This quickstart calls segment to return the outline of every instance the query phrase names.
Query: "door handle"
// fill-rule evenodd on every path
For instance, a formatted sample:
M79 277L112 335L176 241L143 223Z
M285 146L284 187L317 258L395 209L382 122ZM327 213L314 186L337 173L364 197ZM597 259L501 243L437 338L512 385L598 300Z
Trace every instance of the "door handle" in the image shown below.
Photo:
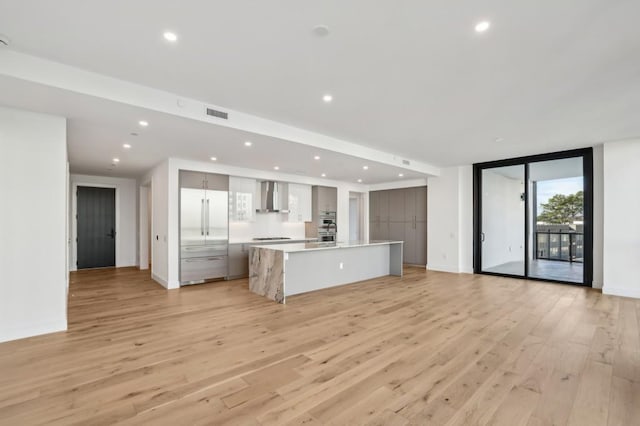
M222 257L206 257L204 258L192 258L184 259L184 262L187 263L197 263L210 261L215 260L224 260L224 258Z
M204 208L204 199L201 199L201 235L204 236Z
M483 231L481 234L481 242L484 242L485 240L485 234Z
M106 236L111 237L113 239L114 239L116 234L114 229L112 228L110 233L106 234Z
M207 199L206 210L206 235L208 236L210 232L210 226L209 222L210 212L210 199Z

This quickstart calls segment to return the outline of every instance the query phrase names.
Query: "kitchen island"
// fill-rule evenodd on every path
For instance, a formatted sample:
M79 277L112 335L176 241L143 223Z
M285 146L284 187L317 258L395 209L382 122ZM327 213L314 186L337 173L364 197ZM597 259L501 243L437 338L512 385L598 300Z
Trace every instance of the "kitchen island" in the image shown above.
M389 275L402 276L403 253L403 241L351 241L349 242L326 243L318 242L251 246L249 254L249 288L253 292L280 303L285 303L288 296Z

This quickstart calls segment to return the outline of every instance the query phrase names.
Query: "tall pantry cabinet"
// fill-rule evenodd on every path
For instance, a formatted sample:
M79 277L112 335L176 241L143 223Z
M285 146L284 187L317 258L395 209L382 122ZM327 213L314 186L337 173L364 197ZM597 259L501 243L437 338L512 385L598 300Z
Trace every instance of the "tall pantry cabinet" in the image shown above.
M404 263L420 265L426 265L427 261L427 186L378 191L369 192L370 219L370 240L393 240L404 241Z

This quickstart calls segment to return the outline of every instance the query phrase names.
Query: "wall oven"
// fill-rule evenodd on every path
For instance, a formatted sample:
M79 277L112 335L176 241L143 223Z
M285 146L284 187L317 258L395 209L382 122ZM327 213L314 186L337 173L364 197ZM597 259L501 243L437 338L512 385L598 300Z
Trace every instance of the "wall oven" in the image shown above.
M319 231L318 234L318 241L321 242L335 242L336 240L336 236L335 232L325 231Z
M319 214L318 233L318 240L321 242L336 242L337 227L336 216L336 212L324 211Z

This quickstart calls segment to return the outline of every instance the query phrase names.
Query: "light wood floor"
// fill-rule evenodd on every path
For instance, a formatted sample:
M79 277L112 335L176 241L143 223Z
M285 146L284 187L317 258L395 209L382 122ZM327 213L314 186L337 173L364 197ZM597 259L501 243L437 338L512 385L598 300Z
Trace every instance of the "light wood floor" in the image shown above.
M246 280L194 286L168 292L148 279L148 273L129 269L78 272L72 276L68 332L0 344L0 423L15 425L42 424L247 424L282 425L286 424L457 425L640 425L640 301L600 295L597 291L570 286L484 276L445 274L407 267L404 279L391 277L289 298L286 307L249 293Z

